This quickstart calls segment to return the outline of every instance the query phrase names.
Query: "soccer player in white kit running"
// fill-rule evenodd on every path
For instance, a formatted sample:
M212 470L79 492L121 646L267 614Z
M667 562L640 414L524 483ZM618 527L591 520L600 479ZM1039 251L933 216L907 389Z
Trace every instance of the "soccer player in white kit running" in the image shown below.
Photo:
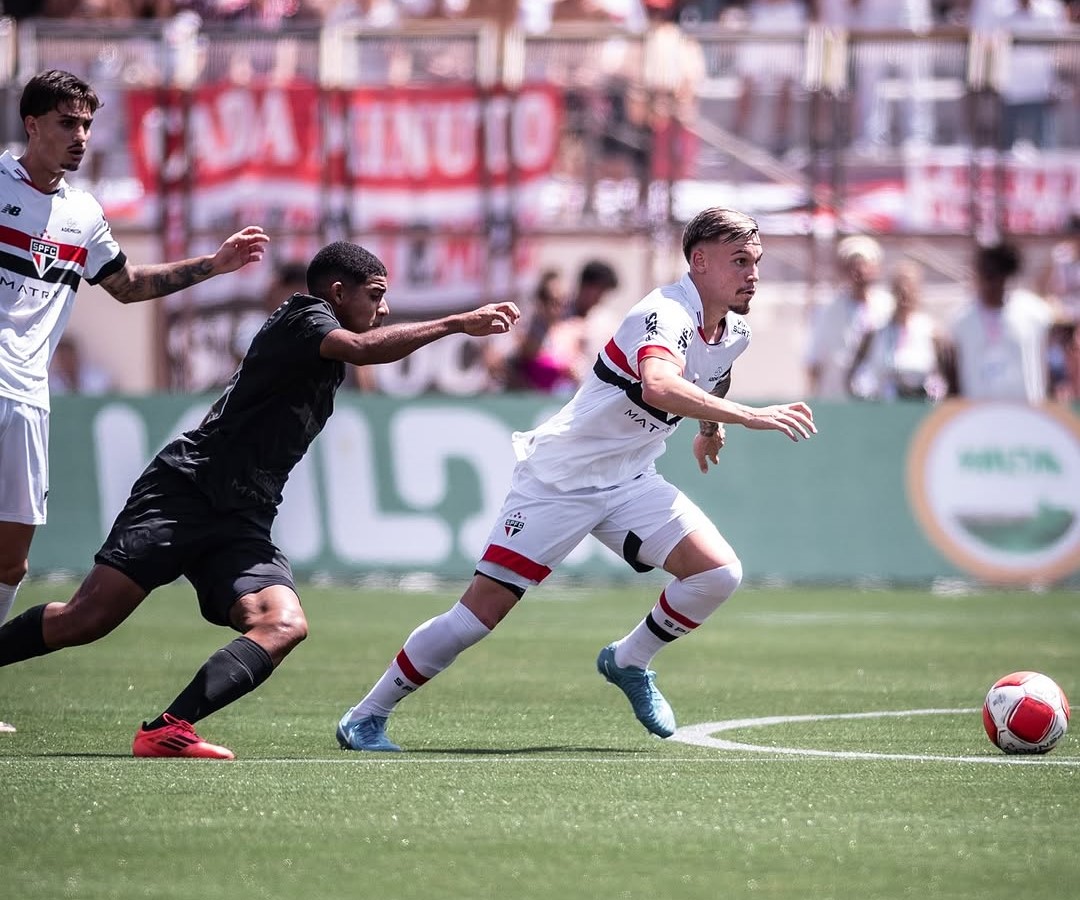
M9 150L0 155L0 624L7 617L28 567L28 555L35 529L46 522L48 476L49 362L66 326L80 281L99 284L121 303L139 302L169 294L262 258L268 237L261 228L250 226L231 236L214 255L155 265L132 265L114 239L100 204L87 192L67 184L64 173L77 171L85 153L94 115L101 102L90 85L70 73L53 69L30 78L20 98L20 115L28 138L24 154L17 159ZM14 727L0 722L0 731L14 731Z
M659 566L673 576L653 608L629 634L600 650L598 672L626 694L639 721L653 734L668 738L676 729L674 713L656 685L650 663L659 649L695 629L731 595L741 583L742 567L736 553L700 509L656 471L654 463L683 416L700 420L692 449L702 473L717 462L726 424L781 432L795 442L816 433L811 409L804 401L757 408L725 400L733 362L749 346L750 330L745 319L758 283L762 248L757 223L747 215L723 208L707 208L685 227L682 244L689 271L677 282L654 290L631 309L597 359L593 371L562 410L532 431L512 436L517 459L510 489L468 589L452 609L418 626L370 692L340 719L336 736L343 750L400 751L385 733L387 719L397 704L451 664L459 653L488 635L532 585L540 583L587 535L593 534L640 572Z

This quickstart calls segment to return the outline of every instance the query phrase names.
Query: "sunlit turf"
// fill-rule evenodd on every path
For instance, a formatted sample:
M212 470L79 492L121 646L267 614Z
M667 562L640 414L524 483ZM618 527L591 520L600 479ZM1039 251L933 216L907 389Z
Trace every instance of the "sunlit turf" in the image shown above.
M559 898L972 898L1066 898L1080 886L1080 727L1044 759L1010 763L985 738L977 709L994 679L1015 669L1040 669L1080 697L1080 597L1070 591L936 597L918 590L743 589L705 625L656 657L659 680L684 725L740 719L934 709L941 713L907 717L832 718L740 727L717 736L762 748L733 752L652 738L635 722L624 698L594 672L596 651L635 623L654 601L655 585L590 589L552 585L533 591L499 629L398 710L389 732L408 752L392 757L342 753L333 738L336 719L373 683L414 625L449 606L456 594L305 588L312 635L260 690L198 725L202 734L237 751L235 762L135 760L128 753L138 722L156 715L230 633L202 622L188 586L180 584L155 593L127 624L100 642L0 671L0 719L16 722L18 733L0 736L1 883L3 896L27 900L69 898ZM70 586L33 583L19 593L20 606L68 596ZM904 755L910 759L791 755L792 750Z

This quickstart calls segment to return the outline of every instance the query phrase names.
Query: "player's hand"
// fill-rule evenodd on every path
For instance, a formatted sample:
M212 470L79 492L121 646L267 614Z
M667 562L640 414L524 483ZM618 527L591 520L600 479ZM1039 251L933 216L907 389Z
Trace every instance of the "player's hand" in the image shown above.
M817 432L811 408L802 400L794 403L782 404L756 409L753 416L745 423L746 427L755 430L774 430L781 431L794 441L808 438Z
M515 303L505 301L488 304L463 315L465 333L471 336L484 336L509 332L511 328L520 319L520 312Z
M719 450L725 446L725 432L724 427L721 423L716 434L706 437L699 432L694 438L692 447L694 456L702 473L707 473L711 461L715 466L719 464L718 456Z
M213 258L213 269L215 274L222 274L238 270L249 263L260 260L264 255L270 238L260 226L248 226L226 239Z

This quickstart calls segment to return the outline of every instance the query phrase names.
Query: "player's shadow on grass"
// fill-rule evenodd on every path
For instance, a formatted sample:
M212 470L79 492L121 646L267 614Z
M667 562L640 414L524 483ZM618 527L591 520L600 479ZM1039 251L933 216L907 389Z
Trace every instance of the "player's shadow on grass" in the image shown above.
M625 748L565 745L551 745L547 746L492 748L429 748L407 749L407 755L459 755L500 756L533 755L557 753L609 754L632 755L650 752L645 748Z

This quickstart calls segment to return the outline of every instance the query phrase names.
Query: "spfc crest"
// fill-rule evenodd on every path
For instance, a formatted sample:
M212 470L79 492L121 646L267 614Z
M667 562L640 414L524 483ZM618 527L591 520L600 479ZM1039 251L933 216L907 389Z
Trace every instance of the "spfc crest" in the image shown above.
M504 522L504 529L507 536L512 537L522 530L525 525L525 515L519 512L515 512L509 516Z
M43 277L57 260L59 255L59 244L35 238L30 241L30 253L39 277Z

